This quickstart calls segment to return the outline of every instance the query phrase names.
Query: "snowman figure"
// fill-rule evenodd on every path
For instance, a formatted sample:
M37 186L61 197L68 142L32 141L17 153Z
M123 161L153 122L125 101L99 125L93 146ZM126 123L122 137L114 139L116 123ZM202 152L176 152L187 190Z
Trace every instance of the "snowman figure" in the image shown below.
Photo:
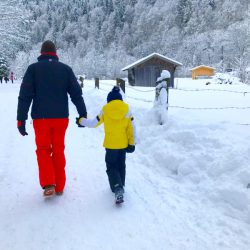
M168 100L168 93L167 91L168 85L167 85L169 80L171 76L169 71L165 70L163 70L160 77L157 78L156 87L156 95L154 105L155 112L160 125L162 125L166 123L167 122L167 118Z

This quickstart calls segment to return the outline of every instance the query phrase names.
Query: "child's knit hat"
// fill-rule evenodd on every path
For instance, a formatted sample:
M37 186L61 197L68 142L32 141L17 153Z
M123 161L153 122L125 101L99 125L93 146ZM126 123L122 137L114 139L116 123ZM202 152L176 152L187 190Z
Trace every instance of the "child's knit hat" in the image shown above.
M120 92L120 88L118 86L114 86L111 92L110 91L107 97L107 101L108 103L114 100L123 100L122 96Z

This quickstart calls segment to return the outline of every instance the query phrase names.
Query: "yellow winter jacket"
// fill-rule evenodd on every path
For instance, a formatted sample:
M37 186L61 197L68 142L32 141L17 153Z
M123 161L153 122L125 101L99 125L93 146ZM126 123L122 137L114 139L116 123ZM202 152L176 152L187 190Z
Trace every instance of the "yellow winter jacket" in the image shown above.
M104 123L104 127L105 135L103 146L109 149L120 149L127 148L128 144L134 145L134 130L132 122L133 120L132 114L130 113L128 104L127 104L120 100L113 100L107 104L103 107L101 113L97 117L98 123L96 127Z

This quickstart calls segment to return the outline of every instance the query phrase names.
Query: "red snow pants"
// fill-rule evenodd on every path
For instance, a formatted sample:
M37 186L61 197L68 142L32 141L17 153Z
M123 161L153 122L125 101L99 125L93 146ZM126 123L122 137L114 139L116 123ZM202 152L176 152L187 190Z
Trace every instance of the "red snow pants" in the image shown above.
M39 170L39 174L40 184L43 189L47 185L55 185L56 192L60 192L63 191L65 185L66 179L65 169L66 161L64 153L65 145L64 143L66 130L69 122L67 118L61 119L37 119L33 120L33 124L35 132L35 137L37 148L36 152Z

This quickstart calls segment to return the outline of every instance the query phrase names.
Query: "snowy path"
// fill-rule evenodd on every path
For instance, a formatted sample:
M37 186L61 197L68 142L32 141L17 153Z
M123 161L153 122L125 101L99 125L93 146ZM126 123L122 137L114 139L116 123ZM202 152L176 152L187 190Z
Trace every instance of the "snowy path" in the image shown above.
M232 126L219 124L214 126L181 121L177 121L171 115L168 126L160 127L150 123L149 112L134 100L131 105L138 123L139 143L136 148L136 153L127 157L127 182L124 205L118 208L114 205L113 196L109 189L104 164L104 151L102 147L103 129L78 129L74 123L75 109L71 104L71 118L66 140L67 170L67 185L64 196L44 201L38 185L38 178L36 162L34 136L32 124L28 124L27 129L30 136L23 138L18 134L15 122L17 98L19 85L0 86L0 113L1 117L0 130L2 134L0 144L0 219L1 223L0 234L0 250L50 250L54 249L67 250L121 250L125 249L152 250L212 250L216 249L247 250L250 245L250 197L244 186L250 176L249 161L249 127L243 127L240 132ZM93 90L89 86L84 94L89 114L95 115L105 101L105 92ZM234 170L236 163L240 167ZM227 159L234 154L233 159Z

